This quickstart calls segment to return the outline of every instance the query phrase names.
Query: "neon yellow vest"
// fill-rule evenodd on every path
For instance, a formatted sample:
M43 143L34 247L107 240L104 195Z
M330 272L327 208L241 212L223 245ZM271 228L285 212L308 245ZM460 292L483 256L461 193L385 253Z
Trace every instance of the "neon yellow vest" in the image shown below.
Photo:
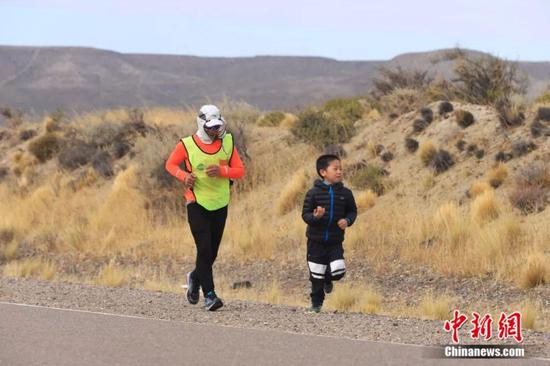
M196 180L192 189L198 203L206 209L211 211L216 210L228 205L230 197L230 179L222 177L209 177L206 173L206 168L211 165L222 165L223 160L227 166L233 151L233 138L231 134L227 133L224 137L220 148L216 153L210 154L201 150L191 136L186 137L181 139L187 151L192 173L196 174Z

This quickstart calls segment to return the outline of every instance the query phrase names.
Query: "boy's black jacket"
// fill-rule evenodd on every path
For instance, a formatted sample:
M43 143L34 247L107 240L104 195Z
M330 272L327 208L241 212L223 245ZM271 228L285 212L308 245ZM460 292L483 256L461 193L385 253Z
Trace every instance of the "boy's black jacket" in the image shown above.
M331 185L327 185L322 180L318 179L314 182L314 186L307 192L304 202L302 213L303 220L308 224L306 234L309 239L320 243L335 244L342 243L344 239L344 230L340 229L336 222L343 218L348 220L348 226L351 226L355 221L357 214L356 204L351 190L343 186L342 182ZM325 207L325 211L324 215L318 219L314 217L313 212L317 206Z

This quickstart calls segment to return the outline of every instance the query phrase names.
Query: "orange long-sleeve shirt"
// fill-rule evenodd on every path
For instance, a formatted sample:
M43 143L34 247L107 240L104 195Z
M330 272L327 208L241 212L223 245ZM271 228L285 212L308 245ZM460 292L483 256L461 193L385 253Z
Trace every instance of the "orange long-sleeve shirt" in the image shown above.
M179 167L184 163L188 171L191 171L191 167L187 153L187 151L180 140L166 161L165 168L168 172L179 180L183 182L189 173ZM244 176L245 170L242 162L236 148L234 146L232 155L228 165L220 167L220 176L231 179L237 179ZM216 140L211 144L204 144L195 134L192 137L199 147L204 151L208 153L216 153L221 147L221 140ZM184 196L187 202L197 201L191 187L185 191Z

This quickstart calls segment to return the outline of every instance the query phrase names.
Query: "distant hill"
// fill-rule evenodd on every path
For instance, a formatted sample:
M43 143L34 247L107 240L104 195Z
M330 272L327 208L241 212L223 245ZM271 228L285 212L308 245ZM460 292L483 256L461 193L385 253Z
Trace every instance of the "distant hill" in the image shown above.
M0 46L0 104L40 112L57 108L81 110L127 106L163 105L167 106L192 105L219 100L224 97L245 101L262 109L290 109L341 96L345 97L363 94L367 92L379 66L400 66L407 68L427 69L449 76L452 72L453 61L445 60L446 50L401 55L387 61L339 61L326 58L310 57L263 56L244 58L221 58L167 55L127 54L90 48L68 47L26 47ZM520 67L528 74L531 81L530 93L538 92L550 82L550 62L521 62Z

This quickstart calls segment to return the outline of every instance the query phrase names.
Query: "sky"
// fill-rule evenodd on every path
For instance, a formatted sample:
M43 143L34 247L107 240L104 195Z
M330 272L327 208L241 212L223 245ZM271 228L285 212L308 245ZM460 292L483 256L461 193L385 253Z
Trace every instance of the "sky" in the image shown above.
M321 56L341 60L385 60L406 52L417 52L458 46L487 52L512 60L550 61L550 0L459 0L451 1L429 0L341 0L337 1L289 0L268 1L236 0L179 1L173 0L96 0L92 1L64 0L0 0L0 45L59 46L86 46L128 53L152 53L231 57L244 57L262 55Z

